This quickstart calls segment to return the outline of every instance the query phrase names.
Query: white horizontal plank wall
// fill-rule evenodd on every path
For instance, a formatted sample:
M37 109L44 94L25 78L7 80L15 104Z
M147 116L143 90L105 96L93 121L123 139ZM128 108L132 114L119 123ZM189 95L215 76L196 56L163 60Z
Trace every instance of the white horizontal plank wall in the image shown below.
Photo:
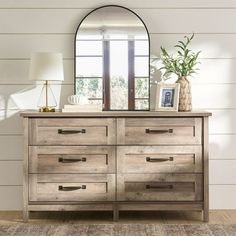
M201 62L199 74L192 79L193 101L194 108L206 109L213 112L213 116L210 120L210 209L236 209L236 144L236 53L236 0L180 0L176 1L170 0L85 0L56 0L52 1L44 0L0 0L0 6L0 210L17 210L22 209L22 178L23 138L22 123L19 114L20 110L35 108L41 85L28 80L28 74L30 54L36 51L49 51L62 52L64 60L65 79L62 83L54 82L52 86L58 101L58 107L61 108L66 102L67 96L73 93L73 41L76 28L82 18L91 10L99 6L113 4L122 5L131 9L141 16L149 29L151 41L151 57L158 58L160 46L170 49L177 41L182 39L184 35L189 35L194 31L195 37L192 47L195 50L201 50Z

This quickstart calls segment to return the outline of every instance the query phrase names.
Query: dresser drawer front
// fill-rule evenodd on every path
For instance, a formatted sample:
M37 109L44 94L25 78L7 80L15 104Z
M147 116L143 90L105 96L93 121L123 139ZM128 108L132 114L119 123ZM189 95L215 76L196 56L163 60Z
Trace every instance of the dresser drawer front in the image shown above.
M52 174L49 175L45 174L29 174L29 201L33 202L36 201L79 201L113 201L115 198L115 179L114 175L110 174L106 175L98 174L88 174L90 175L82 174L66 174L68 175Z
M142 118L127 118L125 119L118 119L118 144L143 145L179 145L190 144L194 145L198 144L200 145L202 141L201 139L202 135L202 122L201 118Z
M124 174L126 175L118 174L118 200L123 201L203 201L203 193L202 188L203 182L201 174L145 174Z
M52 147L44 146L29 146L29 173L115 173L115 147L111 146L74 146L70 147L66 146L50 146Z
M202 158L202 146L136 146L124 147L121 146L117 148L118 173L123 173L184 173L202 173L203 170L202 165L203 165Z
M106 145L115 144L116 137L115 126L115 119L101 118L100 119L92 118L84 119L86 118L42 118L38 119L30 119L30 128L29 133L30 141L30 145Z

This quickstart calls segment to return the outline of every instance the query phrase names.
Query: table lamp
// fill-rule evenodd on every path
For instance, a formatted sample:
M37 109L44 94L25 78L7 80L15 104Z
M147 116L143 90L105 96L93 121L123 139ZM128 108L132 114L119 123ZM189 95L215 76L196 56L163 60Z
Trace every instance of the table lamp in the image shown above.
M50 87L49 86L48 81L64 81L63 62L62 53L42 52L38 52L33 54L32 53L30 65L29 79L32 80L41 81L45 81L40 97L40 99L38 105L40 106L39 111L42 112L55 112L55 107L57 106L55 97L54 96ZM49 100L50 95L52 100L51 104ZM43 104L40 104L40 100L42 103L42 97L43 99Z

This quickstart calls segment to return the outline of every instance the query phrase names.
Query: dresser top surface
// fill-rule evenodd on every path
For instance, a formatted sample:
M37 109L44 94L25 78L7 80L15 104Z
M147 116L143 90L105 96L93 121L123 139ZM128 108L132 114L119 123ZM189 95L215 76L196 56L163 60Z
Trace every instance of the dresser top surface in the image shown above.
M21 116L24 117L32 117L44 118L69 117L98 117L96 118L105 117L115 117L113 118L120 117L147 117L145 118L152 117L207 117L212 115L212 113L205 111L198 111L184 112L162 111L157 112L149 111L112 111L90 112L58 112L60 111L54 112L44 112L46 113L35 111L29 110L27 111L21 112Z

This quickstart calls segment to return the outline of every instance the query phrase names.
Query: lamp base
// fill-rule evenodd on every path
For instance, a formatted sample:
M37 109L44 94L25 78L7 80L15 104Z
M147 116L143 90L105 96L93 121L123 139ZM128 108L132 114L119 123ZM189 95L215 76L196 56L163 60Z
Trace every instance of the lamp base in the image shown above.
M51 107L40 107L39 110L39 112L55 112L55 108Z

